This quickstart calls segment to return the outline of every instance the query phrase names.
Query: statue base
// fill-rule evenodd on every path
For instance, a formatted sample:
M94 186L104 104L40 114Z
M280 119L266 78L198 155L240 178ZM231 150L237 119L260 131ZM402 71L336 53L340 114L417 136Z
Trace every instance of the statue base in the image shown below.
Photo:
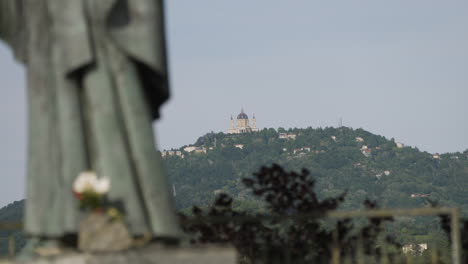
M202 247L179 247L169 248L158 245L151 245L143 248L127 250L127 251L100 254L82 253L77 252L64 254L51 257L40 257L29 259L22 259L0 260L0 264L99 264L113 264L117 263L121 264L128 263L165 264L217 264L221 263L226 264L237 264L237 253L235 248L210 246Z
M123 222L119 220L114 220L109 216L103 213L91 213L80 223L78 245L79 250L83 252L92 253L118 252L130 249L134 243L132 238L127 228Z

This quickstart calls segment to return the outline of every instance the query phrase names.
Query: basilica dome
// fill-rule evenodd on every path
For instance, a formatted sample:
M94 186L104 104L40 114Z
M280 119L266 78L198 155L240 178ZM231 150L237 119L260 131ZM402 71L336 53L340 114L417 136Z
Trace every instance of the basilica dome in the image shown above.
M247 115L245 114L243 110L241 112L237 117L237 119L249 119Z

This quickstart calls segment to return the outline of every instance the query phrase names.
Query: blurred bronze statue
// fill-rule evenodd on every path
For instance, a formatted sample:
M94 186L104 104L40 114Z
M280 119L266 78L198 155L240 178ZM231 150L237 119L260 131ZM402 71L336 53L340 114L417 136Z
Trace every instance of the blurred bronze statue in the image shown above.
M27 67L29 136L27 192L25 230L30 236L43 239L56 240L77 232L79 217L77 202L72 192L73 182L80 172L90 170L110 178L111 188L108 196L110 200L120 202L124 211L124 220L133 236L149 235L155 238L178 238L181 232L173 206L172 197L153 138L152 121L159 117L159 106L169 98L168 76L166 62L163 0L0 0L0 36L14 51L15 57Z

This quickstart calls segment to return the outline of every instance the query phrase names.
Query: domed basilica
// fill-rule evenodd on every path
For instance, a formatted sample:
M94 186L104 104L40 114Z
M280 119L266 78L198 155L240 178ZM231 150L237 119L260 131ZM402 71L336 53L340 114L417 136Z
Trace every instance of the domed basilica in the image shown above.
M248 114L245 114L243 109L242 109L240 114L238 114L237 118L237 122L235 123L233 118L231 114L230 127L227 131L228 134L238 134L242 133L255 132L259 130L256 126L256 119L254 114L251 120L252 126L249 125L249 119L247 115Z

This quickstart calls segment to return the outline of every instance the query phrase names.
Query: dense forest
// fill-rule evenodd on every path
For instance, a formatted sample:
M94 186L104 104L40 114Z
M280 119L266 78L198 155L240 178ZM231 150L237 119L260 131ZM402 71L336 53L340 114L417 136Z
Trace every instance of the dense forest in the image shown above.
M358 208L366 198L377 201L382 207L401 208L426 206L428 199L443 205L460 207L465 215L468 214L468 193L464 191L468 188L468 150L462 153L433 154L421 151L416 148L403 145L395 140L376 135L362 129L354 129L345 127L335 128L280 129L266 129L255 133L230 135L222 133L209 133L199 138L194 146L206 149L206 153L183 152L185 146L179 149L184 156L168 155L164 157L165 165L175 190L177 207L182 210L197 205L203 206L209 204L217 193L226 193L241 201L245 201L247 206L252 197L241 183L241 179L247 177L264 165L279 164L285 169L299 171L303 168L308 169L317 181L316 189L321 197L330 197L346 192L346 201L340 209Z
M184 212L190 212L189 208L193 205L208 207L218 194L227 194L234 198L234 207L239 210L248 211L265 211L264 204L253 195L242 183L242 179L250 176L262 166L268 166L275 163L290 171L299 171L303 168L308 169L312 178L316 180L315 190L321 199L338 196L346 192L345 200L338 209L359 209L367 198L375 202L381 207L394 208L403 208L426 207L434 203L444 206L460 207L465 218L468 214L468 195L465 191L468 187L468 150L462 153L448 153L442 154L428 153L361 129L354 129L345 127L330 128L282 129L265 129L256 133L240 134L209 133L199 138L193 145L204 151L186 153L183 147L173 151L180 151L179 155L165 155L164 161L176 195L177 208ZM419 243L434 242L444 247L448 244L437 217L402 217L387 227L388 231L397 235L400 243Z
M176 206L179 211L189 213L192 206L209 207L219 194L227 194L234 199L233 208L245 211L268 212L262 201L255 197L243 183L242 179L249 177L263 166L269 166L275 163L289 171L300 171L304 168L310 171L310 176L316 181L315 190L319 198L336 197L345 192L345 199L338 209L359 209L366 199L374 201L381 207L399 208L426 207L435 202L441 205L461 208L463 215L468 216L468 166L468 151L442 154L428 153L361 129L344 127L309 128L302 129L264 129L258 132L241 134L209 133L199 138L193 145L162 152L165 166L169 176L176 200ZM399 218L399 222L388 227L391 232L397 233L402 243L414 243L435 240L439 243L447 243L436 217ZM0 222L20 220L23 203L16 202L0 210ZM5 237L9 236L12 232L0 232L0 250L4 250Z

